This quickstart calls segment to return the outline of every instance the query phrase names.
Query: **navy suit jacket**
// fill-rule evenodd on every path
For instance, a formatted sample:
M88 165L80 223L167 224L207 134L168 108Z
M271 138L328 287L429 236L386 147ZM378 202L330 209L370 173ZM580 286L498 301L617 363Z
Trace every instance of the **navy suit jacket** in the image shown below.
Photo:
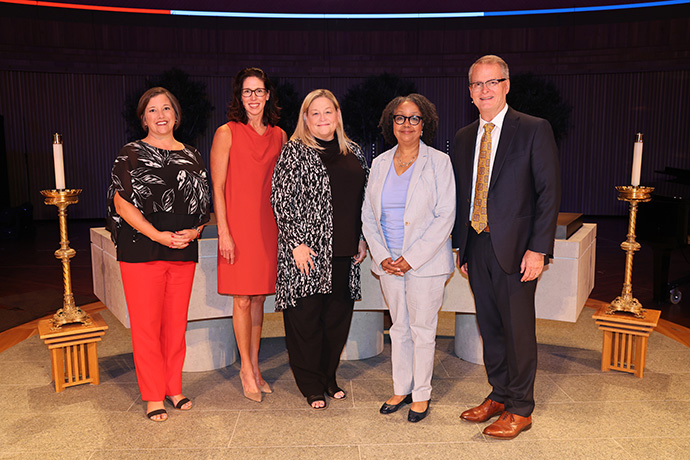
M488 223L494 252L503 270L509 274L518 272L526 249L546 254L545 264L553 253L554 239L561 194L560 171L557 148L550 123L546 120L516 111L509 107L502 128L489 186L487 202ZM456 181L457 211L452 237L453 248L458 248L460 262L464 264L468 231L475 231L469 226L470 204L472 193L473 167L479 120L459 130L455 136L452 157Z

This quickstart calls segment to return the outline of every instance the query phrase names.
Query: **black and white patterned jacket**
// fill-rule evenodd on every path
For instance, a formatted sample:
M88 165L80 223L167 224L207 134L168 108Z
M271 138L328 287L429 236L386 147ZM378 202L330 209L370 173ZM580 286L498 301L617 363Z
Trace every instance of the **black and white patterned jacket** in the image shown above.
M332 292L333 212L330 181L325 167L317 150L306 145L298 140L292 140L284 145L274 170L272 183L271 200L279 232L278 245L278 267L275 304L277 311L295 306L296 299L319 293L324 294ZM308 275L301 274L295 263L292 250L303 243L315 251L314 268ZM349 284L351 297L356 300L361 299L360 264L355 264L353 258L350 271ZM348 147L357 158L368 177L368 166L361 150L355 143L349 143Z

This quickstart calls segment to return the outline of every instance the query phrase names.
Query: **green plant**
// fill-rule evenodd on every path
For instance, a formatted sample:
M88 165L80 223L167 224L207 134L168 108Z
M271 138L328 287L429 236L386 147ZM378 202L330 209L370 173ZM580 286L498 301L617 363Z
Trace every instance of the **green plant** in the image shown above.
M278 105L281 109L280 114L280 119L278 126L284 130L289 138L294 132L298 120L299 112L301 105L301 98L290 81L277 78L272 78L277 96Z
M380 75L368 77L361 83L350 88L342 99L341 104L344 126L347 134L361 146L368 156L373 156L369 148L373 143L376 153L382 152L385 143L378 125L383 109L393 99L398 96L405 96L416 91L415 83L392 74L386 73Z
M149 88L160 86L170 91L179 101L182 113L182 121L175 133L175 137L178 141L194 146L196 139L206 131L209 118L214 108L207 98L205 84L191 80L187 73L174 67L158 76L146 79L146 87L130 94L126 100L123 115L127 123L127 133L129 142L146 137L146 132L141 126L141 122L136 113L137 104L142 94Z
M569 124L570 115L572 108L568 103L562 100L559 89L552 83L530 73L511 76L510 81L510 91L507 96L507 103L516 110L548 120L552 127L557 144L566 136Z

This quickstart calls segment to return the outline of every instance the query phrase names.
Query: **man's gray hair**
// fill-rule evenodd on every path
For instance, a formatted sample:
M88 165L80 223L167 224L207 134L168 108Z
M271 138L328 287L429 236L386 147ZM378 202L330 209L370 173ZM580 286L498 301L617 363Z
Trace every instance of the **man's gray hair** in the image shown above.
M468 78L470 83L472 82L472 73L476 65L481 64L498 64L500 67L504 78L510 79L509 72L509 68L507 64L503 59L498 56L494 55L485 55L476 60L472 65L469 70L468 74Z

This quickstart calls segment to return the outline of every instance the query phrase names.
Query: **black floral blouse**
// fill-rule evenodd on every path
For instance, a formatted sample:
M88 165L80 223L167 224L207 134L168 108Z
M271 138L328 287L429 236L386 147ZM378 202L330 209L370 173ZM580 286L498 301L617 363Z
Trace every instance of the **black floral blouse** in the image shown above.
M126 144L115 160L111 175L111 180L107 195L108 203L106 225L117 248L117 260L125 262L144 262L157 260L198 262L198 248L196 239L185 249L171 249L151 240L131 227L115 210L114 199L116 191L125 200L134 205L159 231L175 231L192 228L207 222L210 217L210 194L207 171L202 158L197 150L187 145L181 150L166 150L155 147L140 140Z

